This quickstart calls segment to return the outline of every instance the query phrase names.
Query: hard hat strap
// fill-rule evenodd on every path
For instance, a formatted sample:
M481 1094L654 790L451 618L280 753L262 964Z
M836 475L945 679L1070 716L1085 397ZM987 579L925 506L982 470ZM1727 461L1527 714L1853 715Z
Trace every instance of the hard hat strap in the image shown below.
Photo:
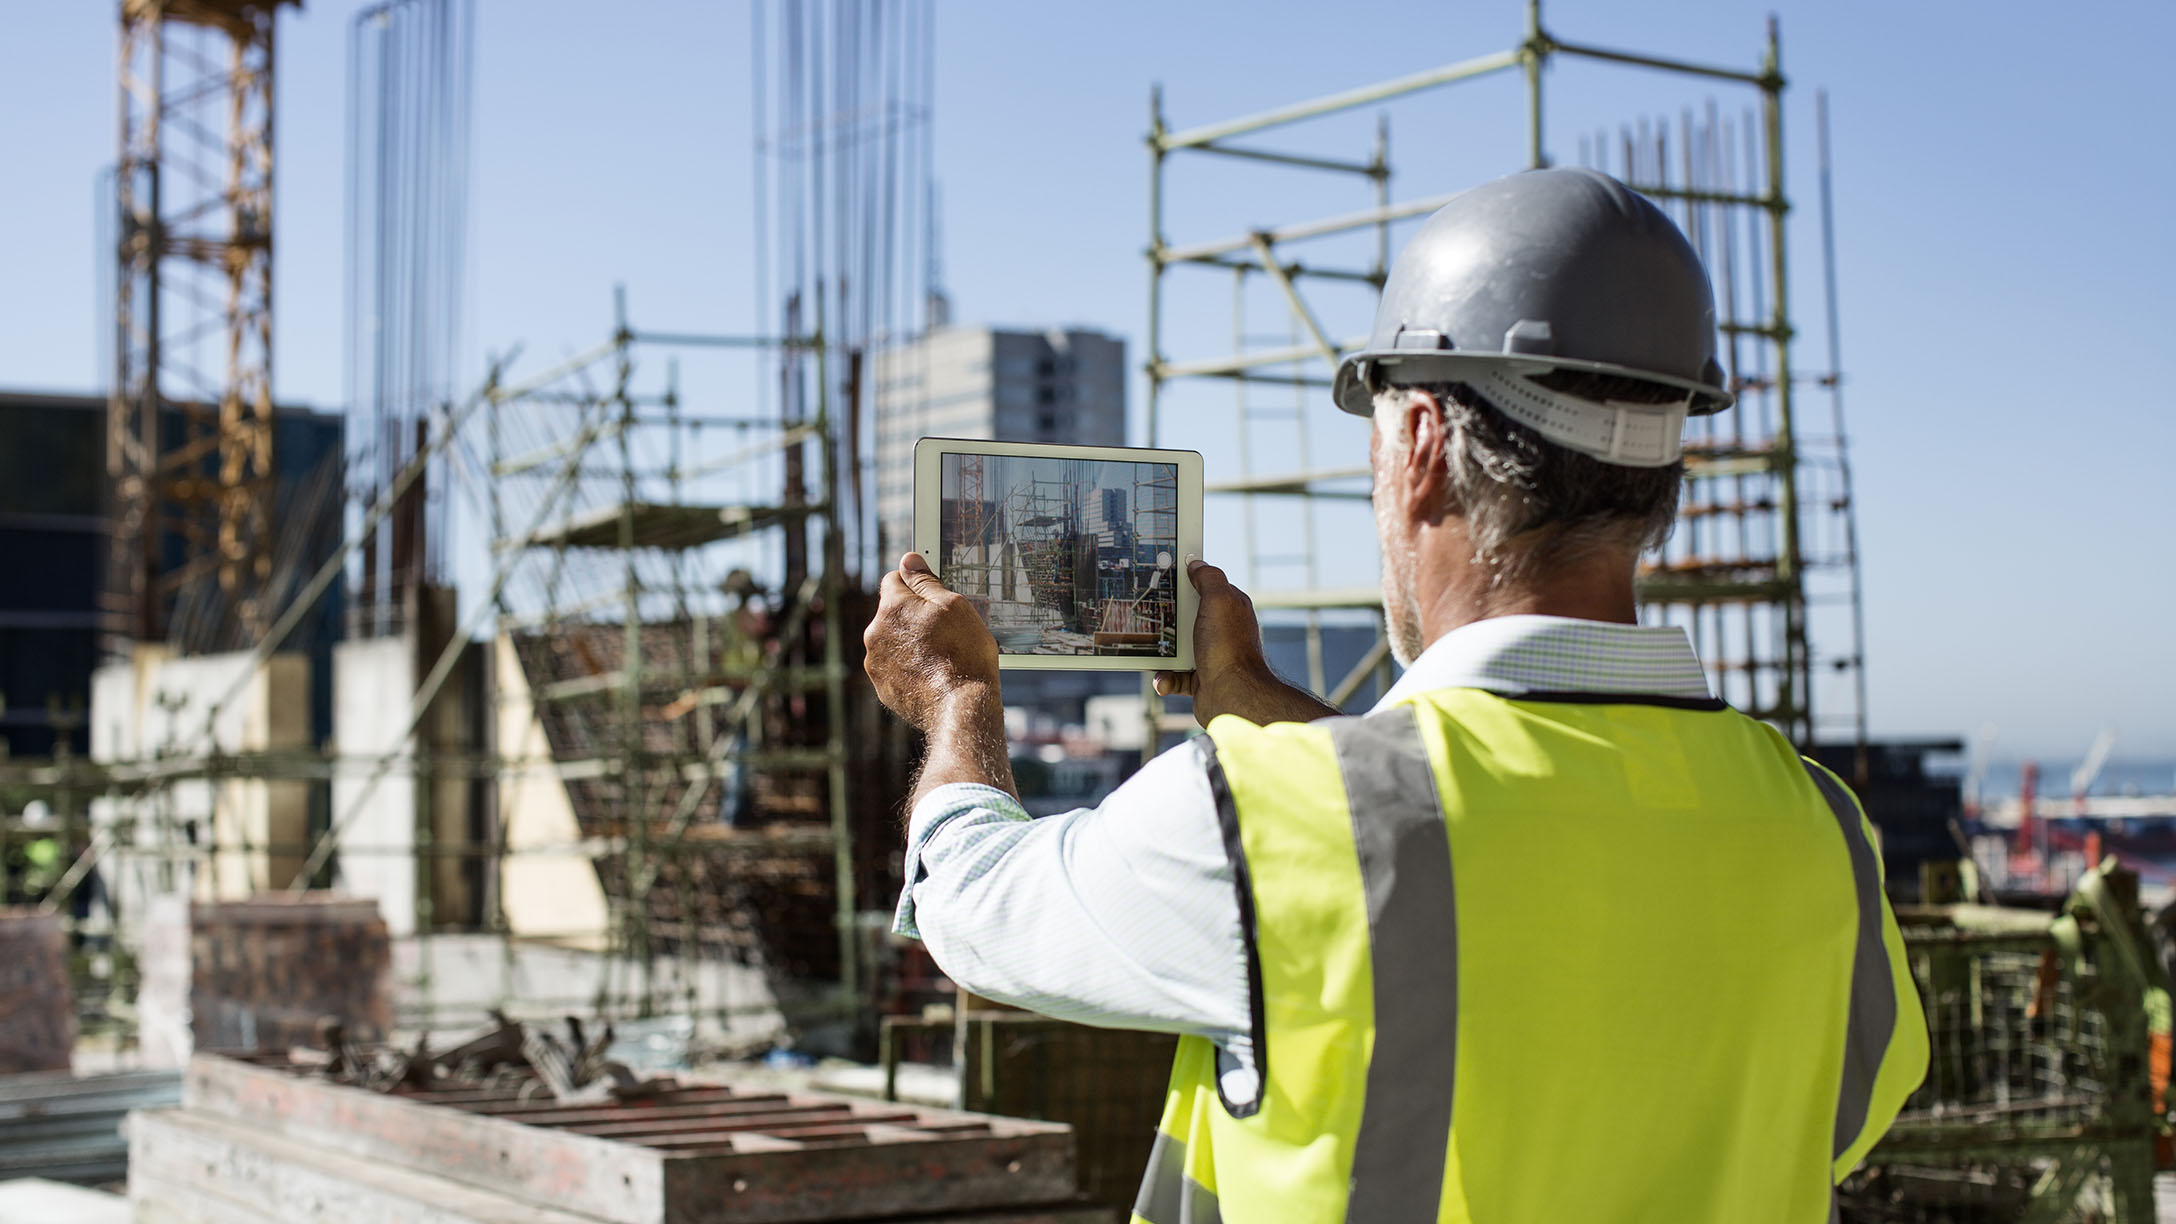
M1460 379L1506 416L1534 430L1549 441L1612 464L1635 467L1663 467L1675 462L1682 456L1682 428L1693 398L1689 391L1683 401L1664 403L1597 401L1552 390L1509 370L1487 369L1461 373Z

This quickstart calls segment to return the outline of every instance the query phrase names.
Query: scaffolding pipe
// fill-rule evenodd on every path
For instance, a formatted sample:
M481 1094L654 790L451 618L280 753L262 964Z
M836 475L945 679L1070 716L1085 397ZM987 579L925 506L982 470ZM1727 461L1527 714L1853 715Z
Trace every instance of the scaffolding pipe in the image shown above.
M1294 314L1306 327L1314 342L1315 350L1329 366L1333 376L1339 365L1339 348L1331 341L1289 277L1284 274L1267 239L1262 234L1255 234L1252 244L1262 267L1278 286Z
M1779 90L1784 82L1771 63L1759 73L1625 52L1566 42L1548 36L1547 40L1549 52L1600 61L1731 81L1756 86L1766 90L1772 86Z
M1330 235L1432 213L1463 193L1448 192L1403 203L1267 230L1252 232L1244 236L1176 248L1160 248L1151 255L1163 263L1196 262L1205 256L1224 255L1249 249L1258 236L1274 245Z
M1197 150L1242 159L1309 169L1366 176L1374 174L1372 164L1211 143L1191 146Z
M1180 363L1153 362L1148 369L1153 383L1187 377L1224 376L1263 366L1302 362L1318 356L1320 351L1317 345L1300 345L1280 349L1262 350ZM1355 351L1365 347L1366 337L1353 337L1335 343L1333 347L1341 353ZM1289 383L1288 378L1277 378L1271 381Z
M1206 125L1172 135L1152 137L1152 146L1160 152L1196 147L1243 133L1258 131L1482 76L1519 66L1523 62L1524 50L1516 49L1477 57L1442 67L1229 121Z
M406 727L367 779L350 806L327 830L288 888L292 893L307 889L309 881L328 860L342 835L359 814L398 756L398 745L413 736L457 663L461 650L482 621L482 614L491 610L515 567L512 555L495 567L491 588L452 636L411 701L411 711ZM523 538L532 542L540 537L544 521L573 484L572 470L582 453L578 448L570 453L567 468L562 470L548 495L541 499ZM584 432L594 438L594 426Z

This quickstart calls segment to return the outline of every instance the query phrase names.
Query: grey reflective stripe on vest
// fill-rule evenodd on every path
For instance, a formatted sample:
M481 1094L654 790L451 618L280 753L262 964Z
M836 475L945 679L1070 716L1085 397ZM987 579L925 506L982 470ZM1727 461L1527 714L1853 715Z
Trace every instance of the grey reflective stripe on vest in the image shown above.
M1326 723L1346 789L1370 929L1375 1034L1355 1148L1346 1220L1351 1224L1437 1218L1451 1129L1457 1005L1456 923L1448 831L1415 707L1402 706L1368 717L1330 720Z
M1883 938L1881 878L1876 854L1865 833L1857 804L1837 780L1825 770L1809 763L1804 766L1836 817L1850 855L1858 905L1857 930L1841 1085L1835 1120L1832 1157L1839 1157L1859 1137L1868 1116L1875 1081L1895 1030L1897 1011L1895 987Z
M1184 1141L1158 1130L1142 1185L1133 1210L1136 1215L1152 1224L1222 1224L1217 1197L1185 1175L1186 1145Z

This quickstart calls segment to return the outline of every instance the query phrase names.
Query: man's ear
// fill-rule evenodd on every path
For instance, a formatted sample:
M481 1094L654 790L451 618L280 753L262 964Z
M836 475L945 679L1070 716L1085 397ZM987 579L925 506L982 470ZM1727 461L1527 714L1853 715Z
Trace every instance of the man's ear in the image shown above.
M1445 416L1438 398L1431 392L1416 389L1409 392L1405 399L1398 427L1406 432L1411 444L1404 448L1403 461L1397 474L1403 510L1415 520L1438 522L1444 510L1447 473L1445 462L1448 441Z

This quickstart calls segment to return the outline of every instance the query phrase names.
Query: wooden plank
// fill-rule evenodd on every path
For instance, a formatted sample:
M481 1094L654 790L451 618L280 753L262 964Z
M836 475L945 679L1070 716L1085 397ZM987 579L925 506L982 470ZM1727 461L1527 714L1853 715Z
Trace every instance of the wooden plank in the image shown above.
M999 1136L968 1138L934 1138L925 1142L680 1157L666 1161L666 1198L676 1207L675 1224L786 1224L790 1222L878 1219L950 1212L953 1219L974 1219L973 1209L1069 1202L1074 1199L1072 1147L1069 1134L1050 1136Z
M462 1100L464 1093L421 1093L403 1092L396 1094L433 1104L448 1105L477 1113L529 1121L536 1115L588 1106L569 1106L544 1094L526 1101L511 1097L469 1101ZM783 1092L741 1093L726 1087L671 1091L625 1103L624 1108L661 1108L685 1105L706 1105L730 1108L745 1104L774 1106L789 1099Z
M132 1171L129 1186L135 1224L296 1224L261 1213L225 1197L190 1185Z
M253 1211L217 1195L158 1179L146 1179L146 1197L137 1203L136 1224L298 1224L297 1220L277 1218ZM884 1224L1121 1224L1122 1214L1092 1204L999 1210L990 1213L926 1215L889 1220Z
M551 1208L420 1172L329 1156L316 1146L287 1140L246 1125L182 1109L142 1111L131 1118L131 1196L144 1216L143 1204L167 1201L180 1219L206 1218L224 1224L249 1212L270 1220L330 1224L597 1224L596 1218Z
M647 1117L607 1122L587 1122L567 1124L566 1129L600 1137L637 1141L639 1136L668 1136L697 1132L723 1132L756 1130L778 1135L786 1128L853 1120L854 1114L845 1107L810 1108L792 1114L702 1115L671 1117Z
M1121 1224L1123 1217L1111 1209L1090 1204L1074 1204L1022 1209L1003 1209L987 1213L979 1212L968 1215L949 1213L938 1216L919 1216L902 1220L887 1220L884 1224Z
M539 1109L513 1112L475 1110L470 1112L515 1121L531 1126L568 1127L639 1119L718 1118L789 1115L810 1110L836 1110L854 1107L845 1101L799 1102L782 1096L766 1100L730 1100L706 1104L653 1106L644 1101L615 1104L555 1105ZM429 1097L418 1096L407 1098L433 1104Z

